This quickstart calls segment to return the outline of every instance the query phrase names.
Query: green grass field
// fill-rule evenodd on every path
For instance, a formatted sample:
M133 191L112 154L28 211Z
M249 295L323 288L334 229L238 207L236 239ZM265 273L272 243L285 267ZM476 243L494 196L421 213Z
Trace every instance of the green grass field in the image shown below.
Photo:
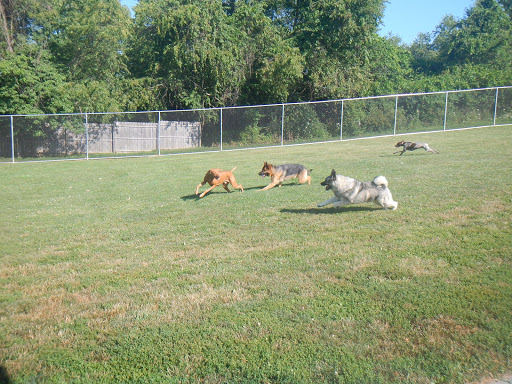
M397 137L300 146L148 158L13 164L0 165L0 368L12 383L317 383L466 383L512 371L512 150L511 126L407 136L406 140L427 141L440 155L417 151L400 156L392 155ZM332 170L365 181L383 173L399 206L396 211L386 211L373 204L317 209L316 204L333 196L319 184ZM257 192L270 181L257 175L265 159L272 163L300 162L313 169L311 186L290 182L280 188ZM194 190L208 168L234 168L236 178L246 191L228 194L219 187L202 199L195 198Z

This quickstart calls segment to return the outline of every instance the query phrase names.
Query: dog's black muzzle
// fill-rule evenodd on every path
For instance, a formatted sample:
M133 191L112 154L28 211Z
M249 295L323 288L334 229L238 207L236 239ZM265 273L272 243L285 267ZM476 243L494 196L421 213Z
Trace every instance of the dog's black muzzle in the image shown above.
M329 182L327 181L325 181L321 183L321 185L326 187L326 190L330 190L332 188Z
M258 173L259 176L264 177L268 176L268 173L266 171L262 171Z

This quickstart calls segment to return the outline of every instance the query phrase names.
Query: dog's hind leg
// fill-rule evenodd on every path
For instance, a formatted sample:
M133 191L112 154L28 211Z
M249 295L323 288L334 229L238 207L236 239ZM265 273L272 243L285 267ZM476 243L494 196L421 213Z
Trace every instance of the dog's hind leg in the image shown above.
M425 150L429 152L436 153L438 154L439 152L436 150L432 148L431 148L427 145L425 145Z
M384 198L386 199L379 200L375 200L375 203L379 205L383 208L385 209L389 209L396 210L398 205L399 204L391 199L393 198Z
M298 176L298 180L300 184L308 183L308 185L311 185L311 176L308 175L308 172L305 168L304 170L300 172Z
M237 183L234 176L233 176L229 178L229 184L230 182L232 186L237 189L240 189L242 193L244 191L242 185ZM227 188L227 183L226 186Z

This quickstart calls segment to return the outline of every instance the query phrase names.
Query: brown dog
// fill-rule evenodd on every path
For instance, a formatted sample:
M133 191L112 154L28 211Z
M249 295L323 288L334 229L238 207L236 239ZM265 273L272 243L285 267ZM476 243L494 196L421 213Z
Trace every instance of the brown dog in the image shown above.
M211 187L198 196L201 198L209 192L221 184L227 192L231 192L228 187L229 182L234 188L240 189L243 193L243 186L237 183L234 176L232 172L236 169L236 167L229 171L224 171L220 169L211 169L205 174L203 182L197 185L195 194L197 195L199 192L199 188L205 184L208 183Z
M267 176L271 176L271 183L267 186L261 189L260 191L267 190L277 185L281 186L283 181L294 178L298 178L299 183L303 184L303 183L307 182L309 186L311 183L311 178L308 174L311 170L308 171L303 165L299 164L287 164L279 165L275 166L269 163L264 162L263 168L258 174L263 177Z

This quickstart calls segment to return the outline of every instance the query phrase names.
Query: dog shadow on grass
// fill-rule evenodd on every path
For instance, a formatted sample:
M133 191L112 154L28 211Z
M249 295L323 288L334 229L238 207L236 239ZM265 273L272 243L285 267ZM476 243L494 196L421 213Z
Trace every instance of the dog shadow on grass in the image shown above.
M9 376L5 367L1 365L0 366L0 384L7 384L11 383L11 380Z
M203 198L199 198L199 195L193 194L182 196L181 195L181 199L186 201L189 200L200 200L212 195L217 195L236 193L240 193L240 190L236 189L231 189L230 193L227 192L223 189L221 188L217 191L211 191L204 196ZM244 191L257 190L261 189L263 187L251 187L247 188L244 188Z
M199 200L199 199L198 195L194 194L190 194L192 195L181 196L181 199L184 200Z
M377 156L381 158L391 157L395 157L404 158L404 156L410 157L411 156L428 156L432 155L432 153L422 152L424 153L421 152L417 153L413 153L415 154L408 153L404 153L404 155L396 154L381 154Z
M336 214L352 212L356 212L373 211L377 210L382 209L377 207L357 206L348 206L346 207L340 207L336 208L336 207L325 208L321 207L305 209L281 209L280 212L283 213L306 214Z

